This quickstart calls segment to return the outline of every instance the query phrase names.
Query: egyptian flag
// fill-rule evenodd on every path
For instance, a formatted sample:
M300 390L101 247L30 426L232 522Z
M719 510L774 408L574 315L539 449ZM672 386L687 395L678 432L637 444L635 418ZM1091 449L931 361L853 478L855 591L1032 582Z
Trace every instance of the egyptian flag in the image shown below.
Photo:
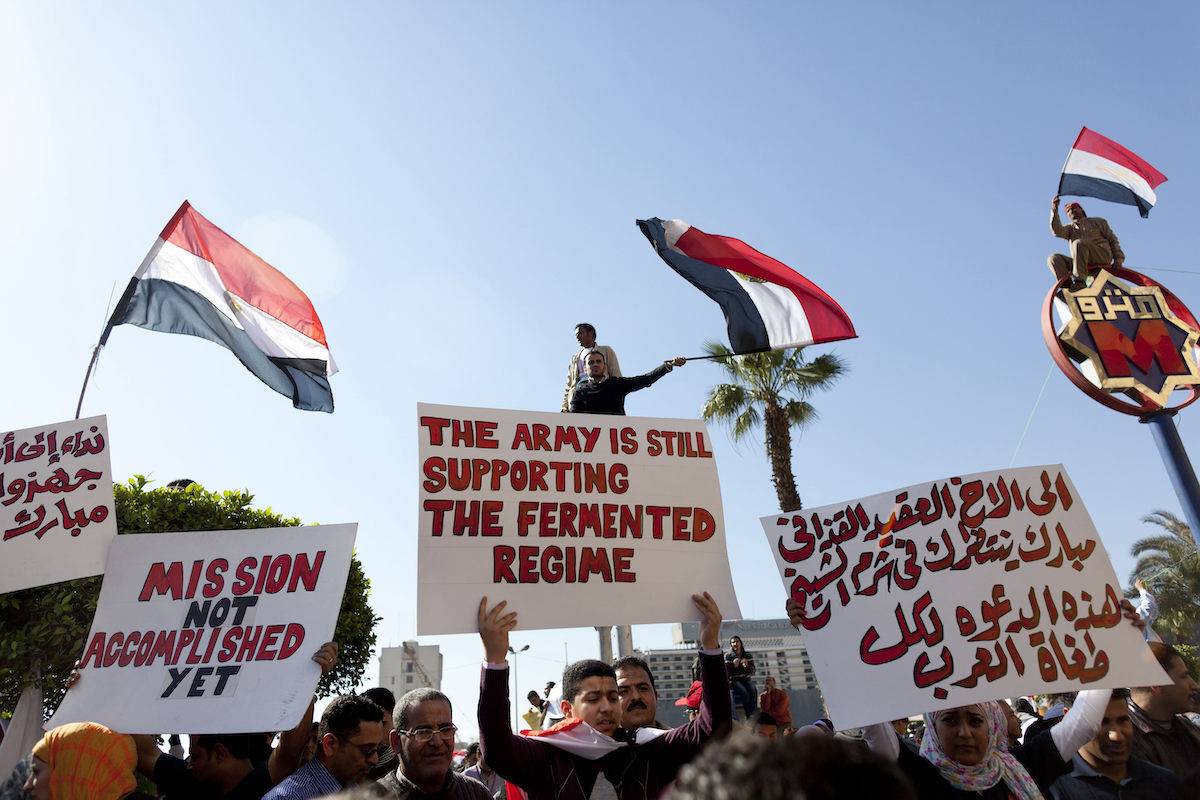
M1155 189L1168 178L1136 154L1117 143L1084 127L1077 138L1068 155L1059 184L1058 195L1064 195L1093 197L1117 203L1137 206L1142 217L1146 218L1156 201Z
M857 334L849 317L836 301L813 283L781 262L762 253L739 239L706 233L681 220L637 220L638 226L663 260L685 279L721 306L726 319L731 350L736 355L855 338Z
M274 390L291 398L296 409L332 412L335 408L328 378L336 371L321 322L310 300L292 281L198 213L185 201L164 229L132 279L108 323L99 343L104 346L114 325L131 324L159 332L185 334L208 339L229 348L246 368Z
M631 742L618 740L597 731L580 718L568 718L543 731L521 730L520 735L563 750L577 756L594 761L622 747L628 746ZM635 732L633 744L641 745L649 742L664 734L665 730L650 728L640 728ZM506 781L506 800L527 800L527 793L515 784Z

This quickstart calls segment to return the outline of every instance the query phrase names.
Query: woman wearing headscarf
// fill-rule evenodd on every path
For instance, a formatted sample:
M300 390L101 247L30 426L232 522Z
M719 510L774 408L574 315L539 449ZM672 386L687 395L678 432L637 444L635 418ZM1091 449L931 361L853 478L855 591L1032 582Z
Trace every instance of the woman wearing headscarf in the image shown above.
M1010 750L1008 745L1007 716L997 701L951 708L924 714L925 734L918 754L901 746L890 724L882 723L864 728L864 735L872 750L895 760L913 783L919 797L940 800L957 800L967 797L989 800L1041 800L1057 778L1070 772L1072 759L1078 749L1097 733L1111 694L1110 689L1082 691L1072 713L1059 725Z
M133 793L136 787L134 771L136 764L136 748L131 737L116 733L99 724L86 722L63 725L50 730L34 747L32 767L24 788L34 800L119 800Z

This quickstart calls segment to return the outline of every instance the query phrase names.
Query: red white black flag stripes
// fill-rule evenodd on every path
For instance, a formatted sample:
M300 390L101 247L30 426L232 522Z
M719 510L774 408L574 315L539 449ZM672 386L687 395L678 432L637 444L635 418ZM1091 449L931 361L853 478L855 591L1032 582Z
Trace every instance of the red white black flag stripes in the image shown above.
M291 280L198 213L185 201L163 230L126 289L99 342L105 344L114 325L129 324L161 332L186 334L208 339L229 348L246 367L272 389L291 398L295 408L331 412L335 408L328 378L336 371L321 322L309 298Z
M1070 150L1060 181L1058 195L1094 197L1112 202L1137 206L1142 217L1147 217L1156 200L1155 189L1167 180L1165 176L1139 156L1118 143L1084 127Z
M857 336L851 320L838 303L818 286L783 263L734 238L706 233L682 221L653 218L637 221L638 226L663 260L679 274L720 305L726 318L731 351L736 354L765 351L852 338Z

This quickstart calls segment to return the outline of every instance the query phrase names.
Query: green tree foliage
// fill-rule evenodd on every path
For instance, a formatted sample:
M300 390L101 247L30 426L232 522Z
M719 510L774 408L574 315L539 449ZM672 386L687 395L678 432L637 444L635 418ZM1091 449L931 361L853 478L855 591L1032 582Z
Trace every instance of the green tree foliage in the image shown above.
M1177 642L1197 642L1200 631L1200 555L1187 523L1170 512L1157 510L1141 519L1161 529L1159 533L1136 541L1131 548L1131 554L1138 559L1130 578L1144 582L1159 604L1160 616L1154 624L1155 629L1164 639Z
M64 681L81 655L97 603L102 578L91 577L0 595L0 708L12 709L23 687L33 682L43 685L48 712L60 702ZM245 491L211 492L194 483L184 489L148 488L149 480L138 474L123 485L114 485L117 526L119 534L244 529L299 526L301 520L250 506L254 496ZM361 679L376 641L374 628L378 620L368 602L370 584L358 559L353 557L334 637L339 645L339 665L322 679L317 691L323 696L350 691Z
M705 420L726 423L734 442L740 441L761 426L765 432L765 443L780 510L795 511L803 508L792 469L792 428L800 429L817 419L817 412L807 400L815 391L829 389L847 370L845 362L834 354L824 354L809 362L804 359L803 348L797 348L734 356L725 345L708 341L703 347L723 367L730 382L712 387L701 413Z

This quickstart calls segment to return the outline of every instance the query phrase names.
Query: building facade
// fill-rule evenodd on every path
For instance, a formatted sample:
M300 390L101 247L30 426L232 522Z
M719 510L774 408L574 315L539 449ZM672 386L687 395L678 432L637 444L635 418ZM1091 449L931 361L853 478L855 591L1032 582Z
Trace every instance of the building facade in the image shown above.
M398 697L414 689L421 688L441 689L443 658L438 645L421 645L415 641L404 641L400 647L382 647L379 658L379 686L389 689Z
M759 692L763 690L765 677L774 677L778 686L791 696L794 720L801 725L821 715L818 684L801 635L786 619L728 621L722 624L722 648L727 650L730 637L739 635L747 652L754 657L757 669L753 681ZM690 622L673 625L674 648L638 651L652 669L659 698L659 718L664 724L679 724L683 719L682 710L672 704L675 700L686 695L693 681L692 667L696 656L696 643L699 637L699 623Z

